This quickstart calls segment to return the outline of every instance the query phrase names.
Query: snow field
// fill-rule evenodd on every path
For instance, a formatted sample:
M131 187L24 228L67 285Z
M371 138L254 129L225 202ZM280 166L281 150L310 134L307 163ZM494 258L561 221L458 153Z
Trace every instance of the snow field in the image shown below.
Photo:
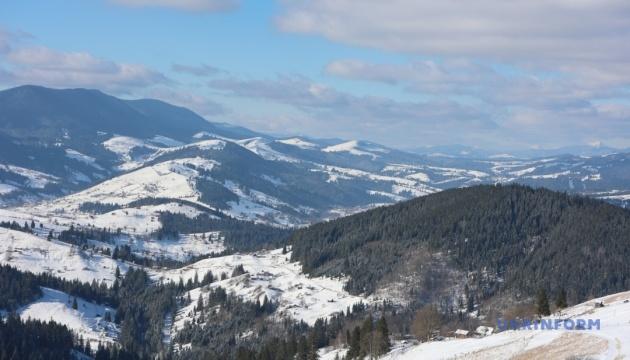
M89 341L92 349L96 349L99 342L104 343L114 343L118 337L119 329L115 323L104 320L105 313L109 312L112 319L114 318L116 312L113 308L93 303L77 297L77 310L72 309L72 303L75 298L63 292L47 288L42 288L43 297L19 309L17 312L22 319L30 319L44 321L53 321L66 326L86 341Z
M265 297L278 303L277 315L286 316L312 324L319 318L325 318L342 311L359 302L369 303L368 299L364 297L351 295L342 289L345 283L344 279L334 279L323 277L309 277L302 273L299 263L289 263L290 253L282 255L282 249L270 251L263 251L250 254L234 255L205 259L191 265L179 269L151 272L152 278L157 281L161 280L178 282L180 278L185 282L197 275L200 280L209 270L218 279L224 272L229 279L213 282L210 287L224 287L228 292L248 300L262 302ZM231 277L233 270L237 265L243 265L247 274ZM195 300L202 289L198 289L190 296ZM177 318L175 323L180 323L186 319Z

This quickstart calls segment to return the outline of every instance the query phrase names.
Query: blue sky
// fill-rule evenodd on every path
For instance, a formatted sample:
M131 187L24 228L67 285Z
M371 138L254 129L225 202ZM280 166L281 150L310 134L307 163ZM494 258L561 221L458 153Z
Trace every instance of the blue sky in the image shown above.
M628 99L630 84L630 51L624 44L630 43L630 5L616 0L568 2L564 0L519 1L481 0L477 2L409 0L378 1L374 0L280 0L276 1L222 0L129 0L5 1L0 4L0 88L31 83L60 88L75 87L97 88L114 95L128 98L153 97L190 108L212 121L224 121L275 134L366 139L402 148L432 145L461 144L497 149L545 148L602 143L619 147L630 146L630 105Z

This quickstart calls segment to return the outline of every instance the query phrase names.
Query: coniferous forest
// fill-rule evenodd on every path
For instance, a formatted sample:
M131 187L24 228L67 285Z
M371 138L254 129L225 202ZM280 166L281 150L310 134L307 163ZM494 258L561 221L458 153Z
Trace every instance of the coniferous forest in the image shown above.
M289 241L293 246L292 260L301 262L310 274L351 275L346 289L355 293L370 293L401 264L429 254L440 254L454 268L464 271L487 271L490 276L505 281L495 281L486 291L486 298L502 290L516 290L533 294L543 287L552 295L565 288L572 303L583 301L588 298L630 289L630 211L593 199L517 185L498 185L449 190L390 206L319 224L294 232Z

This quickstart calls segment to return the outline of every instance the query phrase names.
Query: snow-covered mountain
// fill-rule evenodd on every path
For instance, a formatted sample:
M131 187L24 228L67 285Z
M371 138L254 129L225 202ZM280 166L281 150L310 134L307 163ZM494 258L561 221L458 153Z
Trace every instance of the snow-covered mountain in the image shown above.
M79 217L82 202L112 203L137 209L129 203L148 198L172 199L204 206L237 218L280 225L299 225L435 192L443 189L484 183L517 182L564 191L583 193L619 202L630 196L630 170L626 162L627 154L586 157L568 155L528 160L505 157L477 158L412 154L365 141L323 140L304 137L275 138L245 129L207 121L188 110L154 100L121 100L93 90L56 90L32 86L24 86L0 92L0 205L9 206L48 200L41 208L57 211L62 208Z
M333 319L343 313L351 324L362 319L351 314L353 308L381 312L386 305L405 312L415 293L406 281L416 282L416 263L387 267L398 272L383 280L397 286L381 287L372 292L351 287L353 272L326 272L351 264L357 269L368 261L382 260L394 244L385 238L382 247L359 247L354 241L341 248L350 251L317 274L302 268L331 262L332 253L323 251L308 252L318 257L291 262L291 257L301 251L298 243L287 244L288 229L438 192L471 185L515 182L592 196L623 205L630 200L630 154L557 155L525 159L506 154L482 155L461 147L459 156L436 152L415 154L360 140L317 139L304 136L276 137L221 123L209 122L190 111L154 100L121 100L93 90L57 90L27 86L0 92L0 265L9 265L24 273L45 274L54 278L91 283L90 287L115 288L131 269L143 269L147 274L146 288L181 282L171 308L155 324L165 348L175 351L194 348L194 342L181 336L209 315L223 311L217 304L203 315L194 299L210 299L219 289L253 304L273 303L270 326L292 320L315 328L318 319ZM399 342L386 358L433 358L436 353L455 358L528 357L532 352L565 349L579 342L590 345L588 351L573 354L611 358L627 355L629 339L615 335L627 330L627 293L601 299L608 306L594 310L590 302L570 309L561 315L570 318L589 313L610 321L611 330L598 333L549 333L507 332L480 339L453 340L416 345ZM13 309L19 316L47 321L52 316L92 344L121 342L126 324L109 317L122 314L122 305L99 304L57 288L40 285L41 296ZM242 329L238 327L215 333L256 344L256 328ZM316 232L311 243L331 241L339 234L339 228L329 233ZM443 269L442 251L418 268ZM344 354L344 347L319 353L325 359ZM455 271L449 275L466 280L475 273ZM463 282L447 288L451 292L464 292ZM379 229L365 239L378 239L385 233ZM399 262L410 249L403 249L393 257ZM212 282L198 282L212 271ZM394 231L404 231L398 217ZM468 223L457 222L456 230ZM470 202L476 211L479 203Z

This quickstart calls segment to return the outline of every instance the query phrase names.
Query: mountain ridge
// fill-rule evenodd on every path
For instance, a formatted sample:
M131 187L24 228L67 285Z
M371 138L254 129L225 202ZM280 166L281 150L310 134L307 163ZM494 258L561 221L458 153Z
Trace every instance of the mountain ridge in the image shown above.
M303 224L450 188L487 183L505 183L516 182L594 196L622 205L630 199L630 161L630 153L585 158L577 156L560 156L532 160L437 157L413 154L366 141L323 139L297 136L282 138L265 135L244 128L209 122L188 109L152 99L122 100L96 90L76 89L58 90L35 86L24 86L0 92L0 127L0 165L0 206L8 206L53 199L83 190L138 169L180 156L201 157L211 161L214 155L224 160L214 168L218 179L199 180L208 186L232 199L243 198L228 193L242 192L251 206L282 207L281 216L292 217L291 224ZM226 141L227 149L213 153L194 150L201 142L214 140ZM311 214L301 213L294 209L306 210ZM218 206L227 207L222 199ZM286 206L273 199L281 199ZM316 197L329 200L316 201ZM258 201L264 197L270 201Z

